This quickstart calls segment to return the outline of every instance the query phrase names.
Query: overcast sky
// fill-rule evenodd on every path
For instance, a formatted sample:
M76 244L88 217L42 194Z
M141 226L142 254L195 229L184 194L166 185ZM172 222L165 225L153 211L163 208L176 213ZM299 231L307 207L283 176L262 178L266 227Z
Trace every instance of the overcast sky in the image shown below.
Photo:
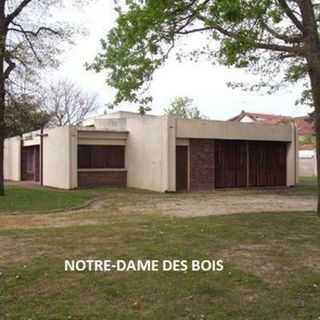
M207 61L195 63L187 61L180 63L176 61L173 55L165 66L156 72L152 87L152 93L154 100L152 113L160 115L176 96L187 96L193 98L196 105L202 113L213 119L225 120L237 114L243 110L254 112L270 113L288 115L303 115L310 111L308 107L296 106L294 103L301 91L298 87L292 87L271 95L262 95L258 93L250 93L232 89L227 87L226 82L231 81L245 80L252 78L245 71L219 66L214 66ZM77 82L84 88L97 92L101 98L102 105L112 103L114 90L105 84L105 74L97 74L93 72L85 71L84 62L91 62L100 48L100 39L105 36L114 24L116 16L113 10L113 0L97 0L94 5L79 12L71 11L72 20L82 24L87 28L88 34L75 39L76 45L65 53L63 57L64 63L56 73L58 77L69 78ZM188 40L188 47L195 48L202 41L194 37ZM126 104L119 109L125 110L136 111L138 106Z

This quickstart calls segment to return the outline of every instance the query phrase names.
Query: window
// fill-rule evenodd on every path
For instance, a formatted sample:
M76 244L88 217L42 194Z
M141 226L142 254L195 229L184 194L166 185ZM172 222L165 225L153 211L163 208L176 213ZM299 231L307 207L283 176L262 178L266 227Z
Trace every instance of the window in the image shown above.
M125 146L107 146L85 145L78 145L78 169L93 169L116 168L125 168Z

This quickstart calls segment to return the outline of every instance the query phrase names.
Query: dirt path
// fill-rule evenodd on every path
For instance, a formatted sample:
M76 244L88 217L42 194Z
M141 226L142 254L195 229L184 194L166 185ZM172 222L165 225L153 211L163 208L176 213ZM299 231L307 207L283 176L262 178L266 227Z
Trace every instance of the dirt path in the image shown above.
M294 211L314 211L316 208L316 198L312 196L304 196L292 195L281 192L271 191L260 192L244 191L222 191L209 193L167 194L119 191L119 192L106 193L104 198L101 197L84 209L46 214L37 213L35 214L0 214L0 230L11 229L23 229L53 227L61 227L79 225L91 225L108 222L111 215L144 214L160 214L172 216L185 217L231 214L249 212L271 212Z
M210 197L206 197L202 199L185 199L184 201L178 202L157 203L156 206L163 214L184 217L197 216L220 215L249 212L270 212L293 211L314 211L316 208L316 200L311 197L288 197L281 195L268 195L264 194L258 195L249 195L243 194L243 196L226 195L222 196L216 195Z

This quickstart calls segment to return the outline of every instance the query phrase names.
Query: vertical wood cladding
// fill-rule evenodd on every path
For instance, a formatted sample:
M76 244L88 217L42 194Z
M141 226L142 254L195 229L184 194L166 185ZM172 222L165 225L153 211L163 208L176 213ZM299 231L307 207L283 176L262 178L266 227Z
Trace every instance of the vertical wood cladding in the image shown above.
M38 182L40 178L40 148L37 144L37 146L32 146L22 147L21 154L21 172L22 180L25 181L34 181Z
M247 144L245 141L229 140L215 140L215 187L218 188L241 187L247 187Z
M283 142L255 141L223 140L195 139L190 139L190 189L194 191L203 190L211 190L215 188L224 188L254 186L285 186L287 173L287 143Z
M177 146L176 149L176 190L179 191L187 191L188 189L188 146Z
M287 151L287 144L282 142L265 142L267 141L260 142L255 141L253 142L249 142L249 186L286 186L287 165L286 161Z
M214 167L214 140L208 139L190 139L190 187L191 191L211 190L214 189L214 176L215 172Z
M112 187L126 187L127 183L127 174L126 170L113 170L107 171L99 170L95 171L94 169L125 169L125 146L111 146L89 145L78 145L78 169L83 169L78 172L78 186L83 187L105 186ZM84 170L88 168L88 171Z
M78 169L88 169L92 168L96 169L111 168L125 168L125 146L110 146L88 145L78 145Z

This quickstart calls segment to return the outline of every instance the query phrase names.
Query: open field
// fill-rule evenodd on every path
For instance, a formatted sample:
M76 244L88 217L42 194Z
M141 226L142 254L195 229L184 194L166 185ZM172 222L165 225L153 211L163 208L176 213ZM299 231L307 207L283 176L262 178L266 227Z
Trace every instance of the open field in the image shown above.
M30 319L35 320L94 319L160 319L219 319L242 320L247 319L316 320L320 318L319 298L320 292L320 220L309 208L299 212L243 213L228 215L180 218L173 214L163 215L159 207L150 204L179 200L182 206L188 198L187 194L165 195L133 190L123 191L101 189L97 191L104 200L95 208L80 211L45 214L0 214L0 319ZM64 273L64 259L188 259L223 259L225 269L221 272L156 272ZM295 189L278 191L270 190L271 194L288 199L314 199L316 190L313 180ZM269 191L239 191L215 192L213 197L232 197L233 201L238 198L266 195ZM188 195L197 200L210 198L208 193Z

